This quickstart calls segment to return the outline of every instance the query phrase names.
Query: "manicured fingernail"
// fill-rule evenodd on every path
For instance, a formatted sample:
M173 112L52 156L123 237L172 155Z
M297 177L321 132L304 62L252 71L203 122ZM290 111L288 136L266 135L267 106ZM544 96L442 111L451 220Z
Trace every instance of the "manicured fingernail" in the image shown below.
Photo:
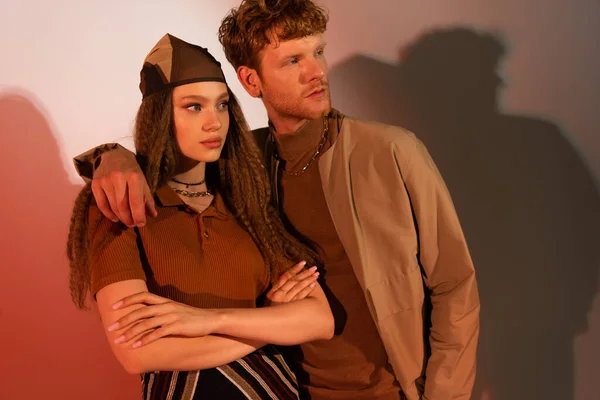
M114 309L118 309L123 303L123 301L119 301L119 302L113 304L112 308Z
M112 332L113 331L117 329L119 325L119 324L120 323L116 322L114 323L107 328L107 330Z
M137 227L141 228L145 226L145 223L141 222L143 223L139 223L137 226Z
M118 223L119 221L119 219L117 218L115 218L110 220L114 223Z
M141 346L141 341L138 341L134 343L132 347L135 348L137 348Z
M312 287L316 287L314 286L318 283L314 282L310 284L309 287L314 288Z
M317 268L318 267L314 266L308 269L312 272L313 272L317 270Z
M317 277L321 274L319 272L315 272L313 275L313 276Z
M125 337L123 335L121 336L120 336L114 340L115 345L116 344L120 344L124 342L125 341Z

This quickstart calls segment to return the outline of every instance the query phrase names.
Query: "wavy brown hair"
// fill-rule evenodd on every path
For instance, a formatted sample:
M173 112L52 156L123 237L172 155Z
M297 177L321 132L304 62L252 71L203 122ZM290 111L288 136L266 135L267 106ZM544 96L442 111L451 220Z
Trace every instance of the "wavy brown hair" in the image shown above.
M259 52L274 40L280 40L285 41L325 32L328 21L327 11L310 0L243 0L239 7L231 10L222 21L219 30L219 40L223 47L226 57L236 70L242 65L258 70L260 69L260 61Z
M248 127L240 106L232 92L228 89L230 98L229 105L230 125L221 156L217 162L207 164L206 173L207 185L219 191L228 207L242 227L249 233L271 268L271 278L275 279L294 263L304 259L311 265L319 264L318 255L286 230L277 210L272 203L271 190L266 170L262 162L260 153ZM173 120L172 89L148 96L143 100L136 117L134 141L138 159L152 193L174 176L179 164L180 154L173 131ZM88 183L80 192L73 209L67 247L67 251L70 267L70 288L73 301L80 308L85 308L85 301L90 288L90 261L89 232L95 228L88 226L89 208L93 200L91 189Z

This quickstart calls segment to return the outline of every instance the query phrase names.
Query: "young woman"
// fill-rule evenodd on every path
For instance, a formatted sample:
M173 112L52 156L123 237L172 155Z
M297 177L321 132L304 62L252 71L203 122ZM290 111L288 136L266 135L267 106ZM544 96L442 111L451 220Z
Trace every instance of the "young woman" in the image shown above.
M316 267L303 270L303 262L288 270L298 259L317 264L316 254L286 231L270 201L271 195L265 171L237 101L226 84L220 65L206 50L166 34L147 56L141 74L142 103L137 114L134 140L137 154L157 203L158 215L144 226L131 228L104 218L92 200L91 187L87 185L76 200L67 247L71 269L71 292L76 305L84 307L88 292L95 297L113 353L129 373L142 373L144 399L280 399L297 398L297 386L293 374L272 344L291 345L319 339L329 339L333 334L333 318L323 291L316 282ZM275 303L260 308L264 294Z

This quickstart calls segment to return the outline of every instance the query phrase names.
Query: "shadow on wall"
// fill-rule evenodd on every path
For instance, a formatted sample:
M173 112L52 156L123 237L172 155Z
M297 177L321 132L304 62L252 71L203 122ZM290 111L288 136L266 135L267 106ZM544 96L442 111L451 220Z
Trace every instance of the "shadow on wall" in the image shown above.
M2 206L0 210L0 242L2 246L2 260L0 264L0 397L5 400L40 399L78 400L83 399L131 399L139 397L140 389L139 378L126 374L112 354L104 334L97 311L78 311L70 300L65 246L72 203L80 188L70 183L61 161L60 152L47 118L33 95L19 91L15 93L0 93L0 173Z
M348 115L403 126L416 133L427 146L442 173L451 192L469 244L477 271L482 305L482 312L478 375L473 399L492 398L496 400L574 400L574 337L586 330L586 319L597 289L599 260L600 198L590 174L559 128L551 122L532 117L506 114L499 110L498 92L503 84L496 71L506 49L497 37L461 28L451 28L428 33L420 38L403 53L399 65L390 65L359 54L330 69L330 81L334 105Z

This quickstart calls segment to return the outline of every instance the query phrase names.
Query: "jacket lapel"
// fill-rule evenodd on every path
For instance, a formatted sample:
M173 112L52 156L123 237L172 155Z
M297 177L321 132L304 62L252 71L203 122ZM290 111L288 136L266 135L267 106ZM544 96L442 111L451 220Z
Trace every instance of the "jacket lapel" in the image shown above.
M351 154L353 150L354 144L350 130L351 124L343 123L336 141L329 150L320 157L318 164L325 198L337 232L351 263L356 276L362 288L366 290L368 283L364 268L366 264L363 239L361 233L360 223L356 214L356 206L354 202L356 188L352 187L351 164Z

